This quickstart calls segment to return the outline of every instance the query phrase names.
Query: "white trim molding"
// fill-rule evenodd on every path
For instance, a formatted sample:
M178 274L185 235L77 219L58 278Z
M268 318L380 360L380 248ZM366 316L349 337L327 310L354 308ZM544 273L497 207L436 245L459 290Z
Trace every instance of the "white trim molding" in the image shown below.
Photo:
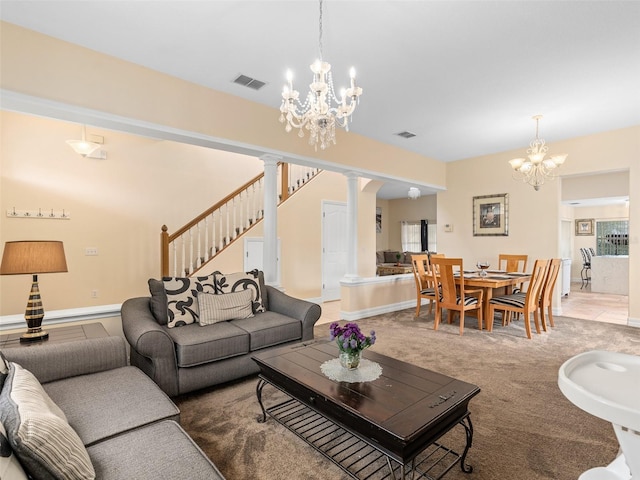
M72 309L49 311L45 312L45 317L43 322L43 326L84 321L91 320L95 320L120 316L121 304L112 304L93 307L84 307ZM27 328L23 313L14 315L8 315L0 317L0 331L23 328Z

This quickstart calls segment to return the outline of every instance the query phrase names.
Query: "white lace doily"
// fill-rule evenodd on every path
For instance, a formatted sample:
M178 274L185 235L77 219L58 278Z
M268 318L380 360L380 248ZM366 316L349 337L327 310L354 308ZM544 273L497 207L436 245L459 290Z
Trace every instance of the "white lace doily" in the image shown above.
M382 367L377 363L365 359L361 359L358 368L350 370L341 366L339 357L322 363L320 367L323 374L332 380L342 382L354 383L374 381L382 375Z

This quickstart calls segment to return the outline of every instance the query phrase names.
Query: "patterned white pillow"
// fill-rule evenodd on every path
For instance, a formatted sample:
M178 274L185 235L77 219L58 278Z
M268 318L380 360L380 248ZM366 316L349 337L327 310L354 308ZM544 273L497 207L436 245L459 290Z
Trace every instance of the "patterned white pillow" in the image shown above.
M215 293L214 275L203 277L189 277L185 278L175 277L167 277L163 278L163 282L167 297L168 315L168 319L167 326L170 328L182 326L198 322L199 312L197 298L198 292Z
M219 272L214 272L215 280L216 293L220 294L236 292L242 290L250 290L253 292L252 307L254 313L265 312L264 293L260 273L257 269L246 273L242 272L229 274L223 274Z
M248 318L253 317L252 304L253 292L247 289L232 293L222 294L199 293L197 298L200 312L200 325L203 326L229 320Z
M80 480L95 479L95 471L82 441L68 423L65 415L47 394L33 374L19 365L11 362L9 366L9 372L0 396L0 418L5 427L8 439L14 453L31 477L41 479L57 479Z

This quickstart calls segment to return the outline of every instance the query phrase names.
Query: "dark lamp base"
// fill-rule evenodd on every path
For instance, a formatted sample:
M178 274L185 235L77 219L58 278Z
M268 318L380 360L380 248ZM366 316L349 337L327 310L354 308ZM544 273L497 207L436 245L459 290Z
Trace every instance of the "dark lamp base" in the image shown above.
M24 334L20 337L20 343L37 342L47 340L49 336L48 332L41 330L37 332L28 332Z

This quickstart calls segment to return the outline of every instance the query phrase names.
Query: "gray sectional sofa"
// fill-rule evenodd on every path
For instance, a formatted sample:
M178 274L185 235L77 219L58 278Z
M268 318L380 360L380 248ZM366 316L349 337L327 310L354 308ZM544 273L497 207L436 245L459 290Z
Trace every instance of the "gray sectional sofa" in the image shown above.
M314 326L321 314L320 305L294 298L273 287L264 284L261 273L249 272L255 276L256 282L251 284L251 277L247 280L243 273L226 275L216 272L213 280L209 277L196 277L187 288L170 290L175 287L175 279L164 279L164 290L159 280L150 280L151 296L128 299L122 304L121 313L124 334L131 347L130 354L131 364L141 369L171 397L247 376L259 372L257 365L251 358L253 352L283 345L287 343L312 340ZM177 315L187 312L206 297L212 300L226 299L225 293L231 295L247 286L249 281L254 289L257 285L259 292L254 298L254 314L248 318L235 318L206 325L203 317L179 326L171 311L173 307ZM191 291L192 298L179 297L178 291ZM169 319L163 318L168 306L170 311ZM212 290L208 292L206 286L214 284Z
M34 480L63 479L146 480L189 478L224 479L219 471L179 425L179 410L166 394L139 369L128 365L126 343L121 337L106 337L60 343L48 343L27 348L7 348L1 352L6 360L0 359L0 453L0 472L12 479L26 478L22 469Z

